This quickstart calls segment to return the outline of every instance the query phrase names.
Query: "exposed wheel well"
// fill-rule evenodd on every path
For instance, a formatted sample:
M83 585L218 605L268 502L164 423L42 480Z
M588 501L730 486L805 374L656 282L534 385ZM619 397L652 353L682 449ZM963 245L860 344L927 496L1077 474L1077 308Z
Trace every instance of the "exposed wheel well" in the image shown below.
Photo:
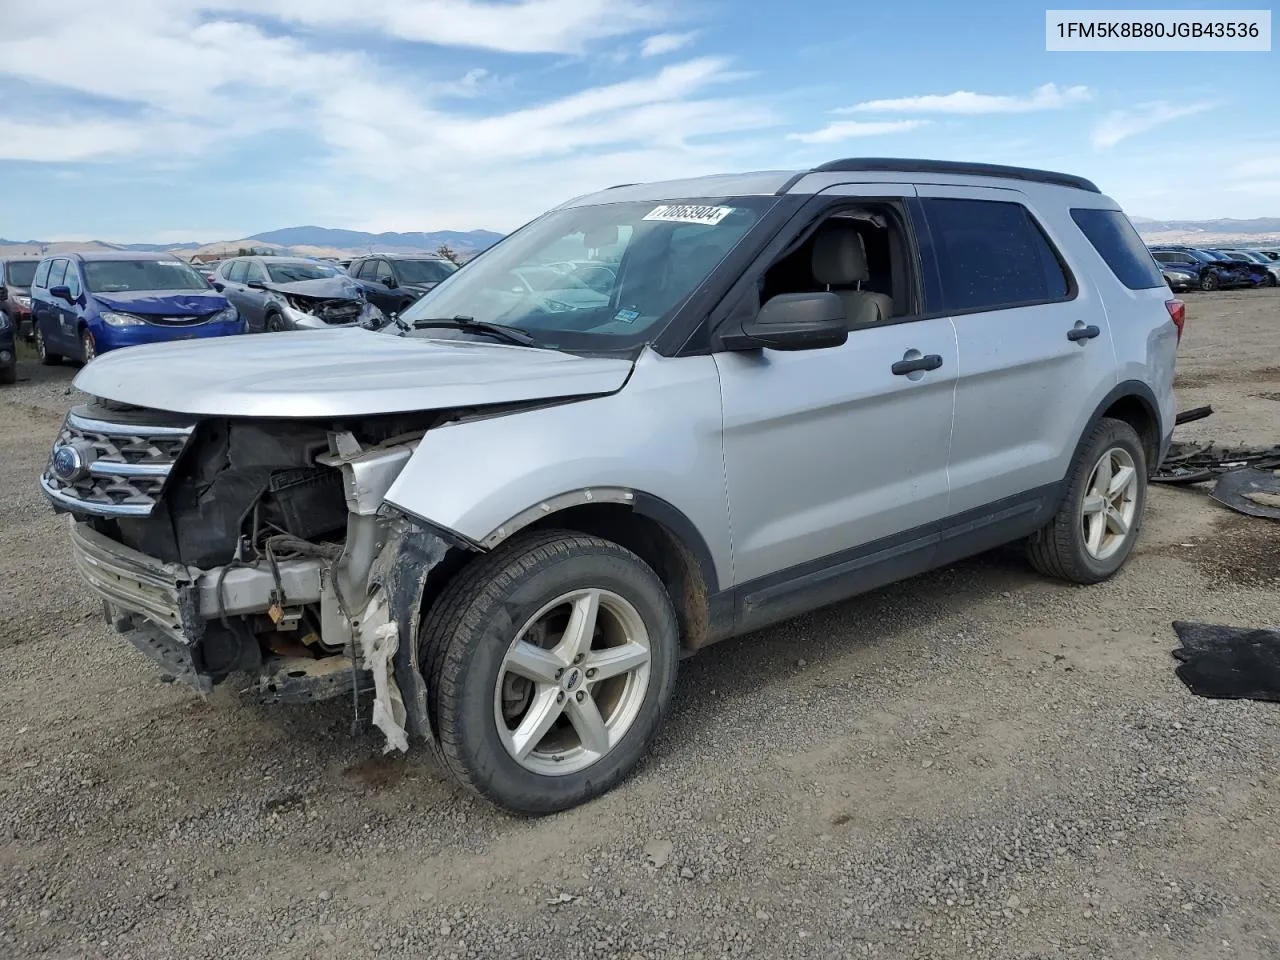
M571 530L607 539L634 552L658 574L670 596L679 624L682 645L689 649L696 649L711 641L708 589L695 556L681 540L663 524L637 513L629 505L602 503L571 507L551 514L526 527L524 531L555 529ZM480 554L456 547L428 575L424 593L427 598L437 598L446 583Z
M1158 416L1146 400L1136 395L1130 394L1116 400L1103 412L1102 417L1120 420L1130 425L1137 433L1142 442L1147 461L1148 470L1154 470L1159 456L1161 440Z

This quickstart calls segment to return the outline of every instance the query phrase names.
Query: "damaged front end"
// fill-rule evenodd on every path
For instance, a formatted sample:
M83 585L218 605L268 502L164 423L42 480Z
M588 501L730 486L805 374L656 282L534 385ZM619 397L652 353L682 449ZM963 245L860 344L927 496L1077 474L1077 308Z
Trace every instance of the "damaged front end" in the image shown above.
M107 620L171 676L205 693L234 675L248 677L247 689L266 702L291 703L373 694L373 721L387 736L387 749L407 749L407 735L430 736L425 687L417 662L417 623L426 579L453 545L428 526L384 506L384 496L438 415L423 414L327 423L267 420L197 419L101 402L70 412L40 483L56 509L70 514L71 543L78 571L103 601Z
M281 293L280 311L289 325L296 329L322 329L332 327L357 326L374 329L384 325L386 319L378 307L366 300L354 298L309 296L297 293Z

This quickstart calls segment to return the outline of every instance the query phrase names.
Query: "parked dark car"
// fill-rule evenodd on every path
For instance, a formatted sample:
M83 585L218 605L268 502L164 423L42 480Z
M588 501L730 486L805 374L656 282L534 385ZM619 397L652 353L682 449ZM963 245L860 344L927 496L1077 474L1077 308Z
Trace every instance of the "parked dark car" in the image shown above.
M30 288L35 271L40 261L40 257L14 257L0 260L0 313L7 318L9 328L15 337L20 335L27 339L32 339Z
M1203 250L1182 246L1158 246L1150 248L1152 255L1162 267L1175 266L1191 269L1196 275L1198 288L1205 292L1225 288L1253 285L1248 272L1243 266L1235 261L1211 255Z
M1210 249L1205 252L1239 263L1248 269L1254 286L1276 286L1277 278L1274 271L1268 268L1267 264L1244 252L1231 250Z
M244 323L225 297L211 289L201 276L185 261L172 254L152 254L122 251L57 255L41 260L33 276L32 307L36 346L42 364L58 364L64 356L87 363L102 352L139 344L243 334Z
M1198 288L1200 280L1198 269L1194 266L1175 263L1161 263L1157 261L1166 283L1173 292L1183 292Z
M245 318L250 332L273 332L361 325L372 327L381 326L385 319L379 309L368 301L362 287L335 265L307 258L265 257L239 257L221 262L212 279L214 289L224 293Z
M13 384L16 379L16 356L15 325L7 312L0 312L0 384Z
M386 255L380 254L354 259L346 270L365 291L368 298L387 314L402 312L424 294L458 269L453 263L438 257Z

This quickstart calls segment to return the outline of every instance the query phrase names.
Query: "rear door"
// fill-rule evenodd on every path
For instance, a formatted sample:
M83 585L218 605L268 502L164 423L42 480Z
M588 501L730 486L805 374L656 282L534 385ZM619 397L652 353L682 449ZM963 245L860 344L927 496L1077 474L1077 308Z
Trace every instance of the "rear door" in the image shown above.
M1082 410L1092 411L1116 382L1115 359L1107 316L1097 289L1080 264L1070 264L1063 251L1070 247L1062 238L1071 225L1035 209L1027 196L1016 189L919 185L920 204L931 239L943 309L955 323L959 357L949 469L952 515L1003 505L1015 513L1044 505L1036 497L1063 479L1078 442Z

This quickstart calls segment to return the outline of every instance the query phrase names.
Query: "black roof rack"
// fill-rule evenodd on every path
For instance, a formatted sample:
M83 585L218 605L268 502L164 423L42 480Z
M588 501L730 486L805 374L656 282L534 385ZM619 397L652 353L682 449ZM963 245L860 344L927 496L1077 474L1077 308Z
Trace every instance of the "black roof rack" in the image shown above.
M889 172L975 176L1022 180L1059 185L1097 193L1101 192L1095 184L1085 178L1063 173L995 164L932 160L892 158L846 158L832 161L813 168L812 173L831 172Z

